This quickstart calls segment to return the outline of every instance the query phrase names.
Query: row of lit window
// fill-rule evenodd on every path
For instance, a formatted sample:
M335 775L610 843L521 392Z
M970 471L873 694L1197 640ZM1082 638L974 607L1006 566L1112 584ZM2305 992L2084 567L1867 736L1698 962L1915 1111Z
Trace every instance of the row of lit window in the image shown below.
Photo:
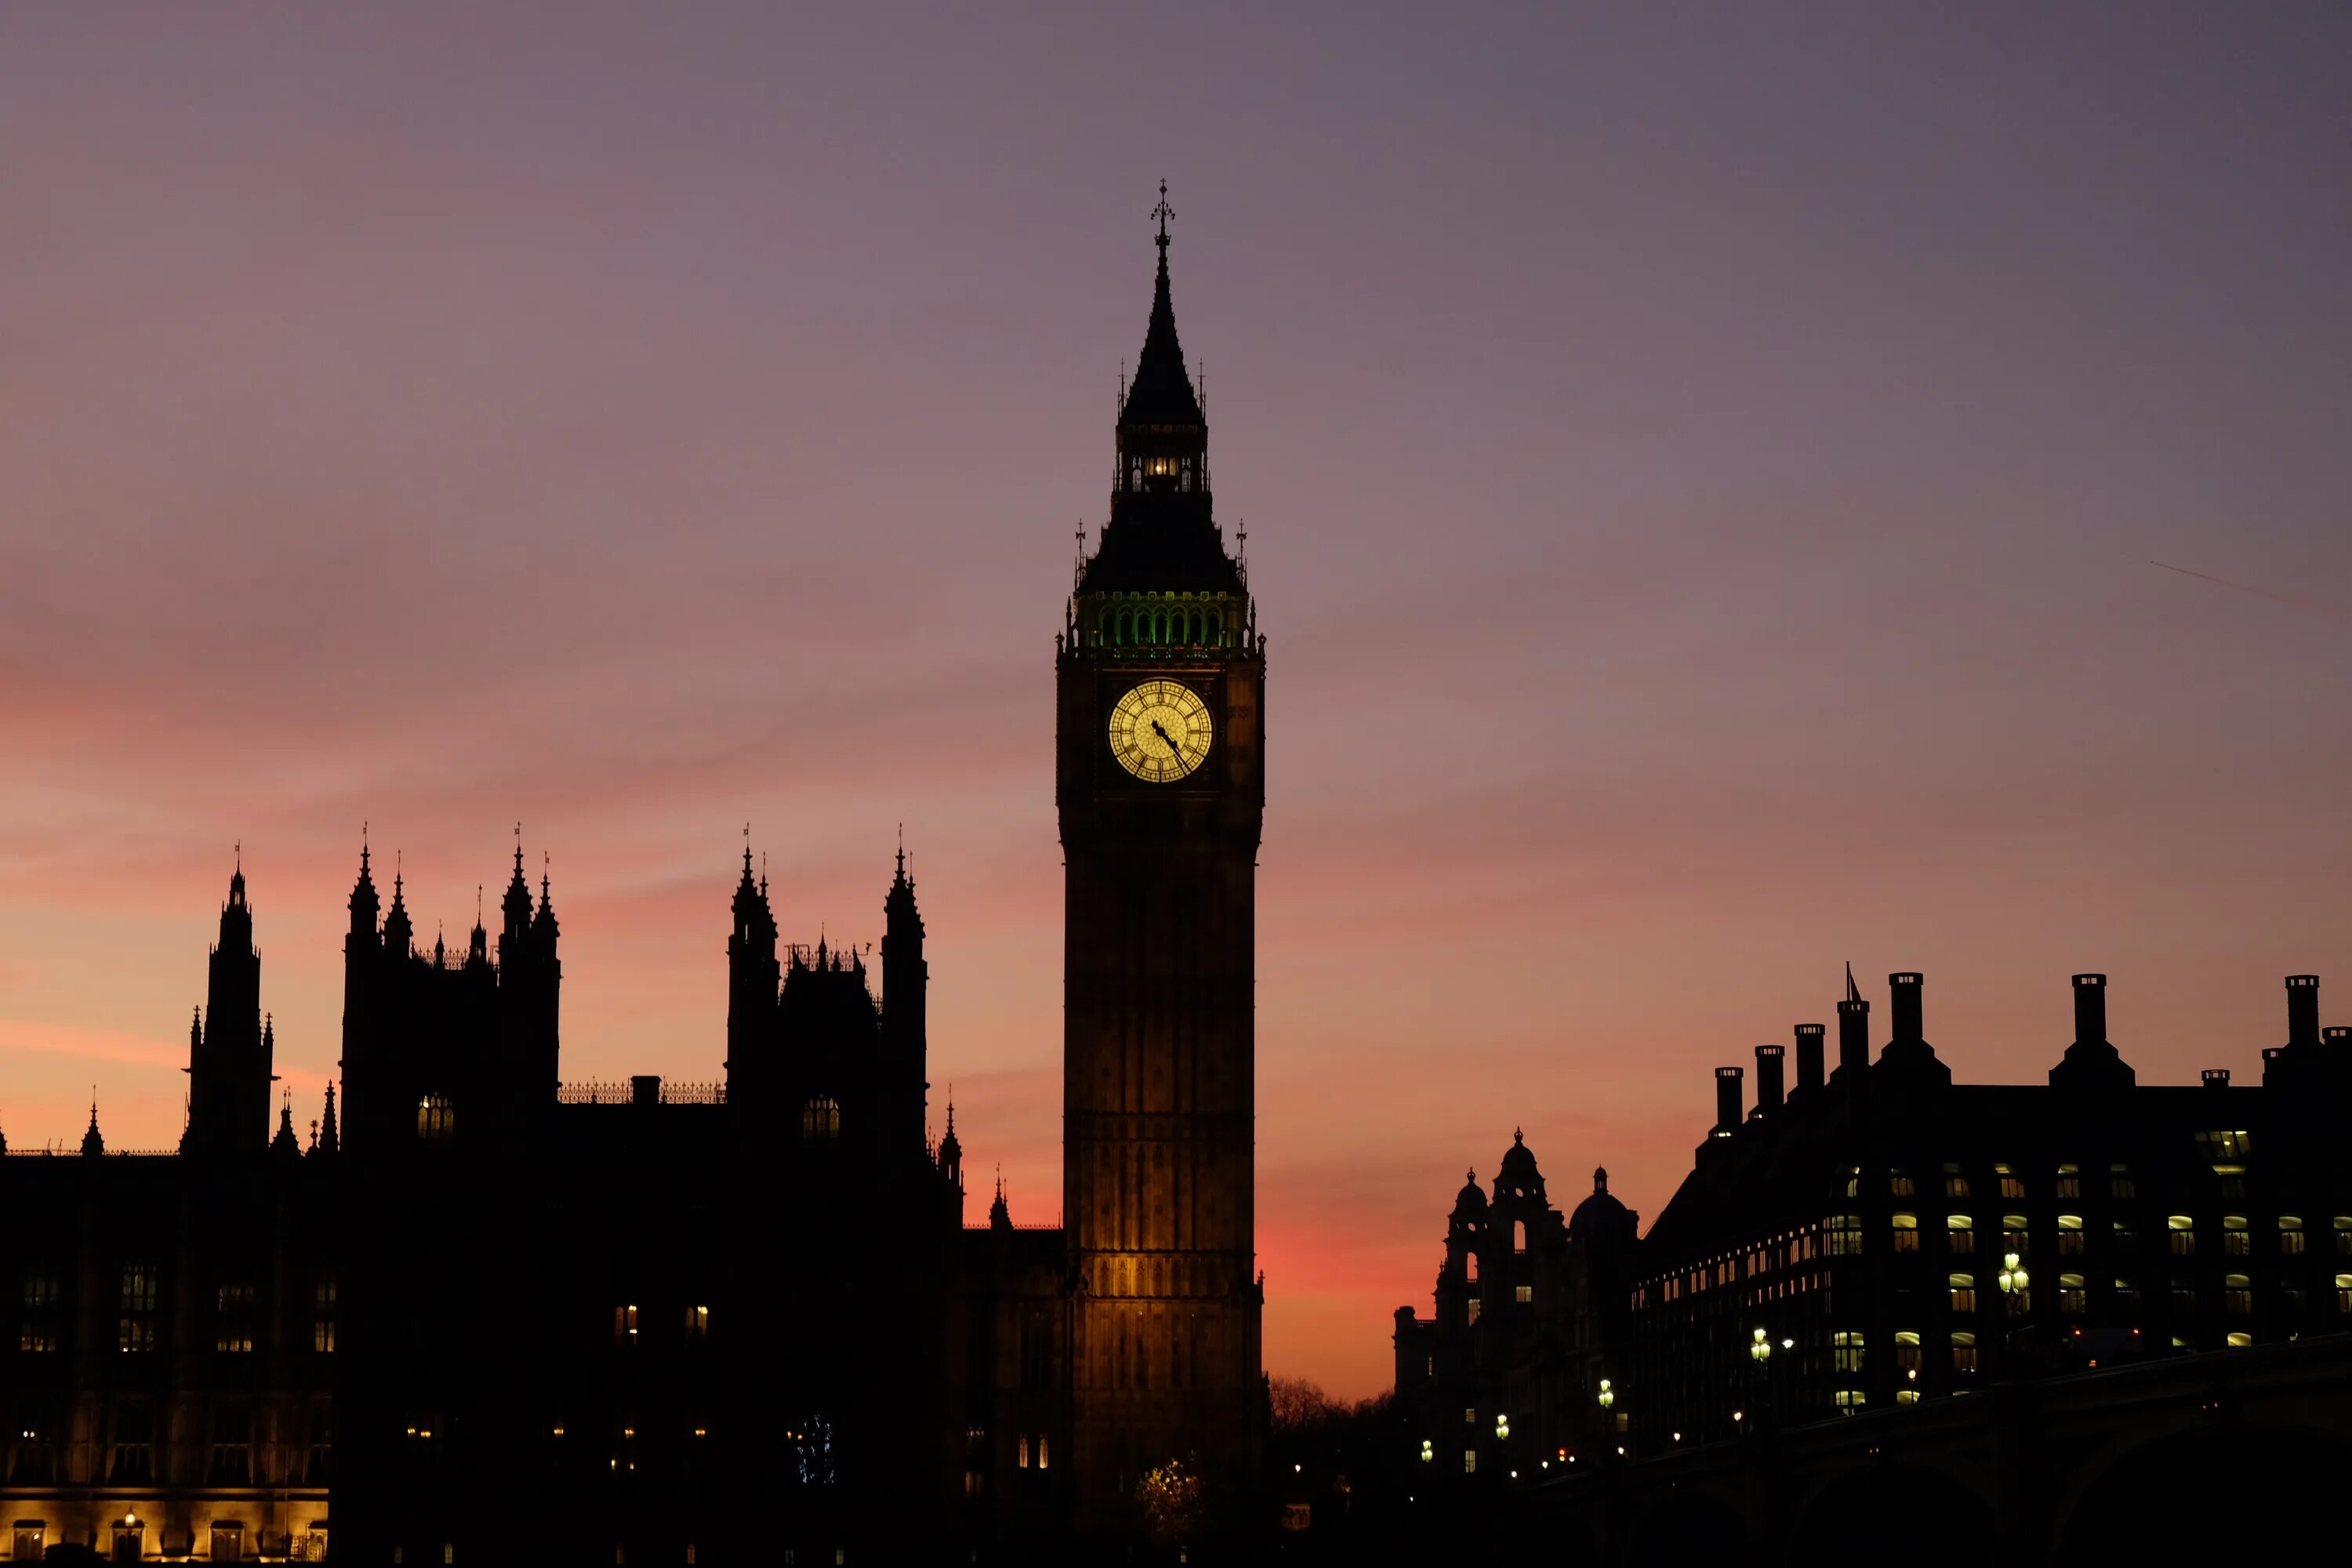
M120 1303L122 1310L133 1312L152 1311L157 1307L159 1277L155 1264L140 1262L124 1265L121 1277ZM56 1308L61 1298L57 1276L44 1271L26 1275L22 1290L23 1306L31 1310ZM257 1303L256 1287L247 1281L220 1283L216 1292L216 1309L223 1312L248 1310ZM314 1303L320 1310L331 1310L338 1300L338 1285L331 1279L321 1279L314 1285Z
M1833 1254L1853 1254L1862 1251L1860 1215L1835 1215L1827 1224ZM2232 1215L2221 1219L2223 1251L2230 1256L2251 1256L2254 1247L2247 1217ZM2173 1214L2166 1218L2170 1252L2189 1257L2196 1252L2196 1226L2192 1216ZM2063 1213L2056 1217L2058 1252L2063 1256L2084 1251L2084 1217ZM2278 1250L2284 1255L2299 1256L2306 1252L2304 1223L2299 1215L2280 1215L2277 1220ZM2031 1249L2031 1226L2024 1215L2002 1215L2003 1250L2027 1257ZM1919 1250L1918 1215L1899 1213L1891 1216L1893 1249L1899 1254ZM1974 1252L1973 1217L1963 1214L1946 1216L1948 1252L1958 1255ZM2334 1223L2337 1252L2352 1256L2352 1215L2337 1215ZM2110 1232L2116 1249L2128 1250L2137 1244L2137 1229L2129 1222L2115 1221Z
M2214 1130L2194 1134L2200 1152L2208 1160L2240 1163L2251 1154L2251 1135L2244 1131ZM2084 1192L2084 1175L2079 1163L2063 1163L2056 1167L2053 1187L2056 1197L2080 1197ZM2108 1165L2107 1194L2116 1200L2136 1197L2136 1184L2128 1166L2119 1163ZM2001 1197L2025 1197L2025 1182L2011 1164L1997 1162L1991 1168ZM1946 1163L1941 1173L1945 1196L1964 1197L1971 1195L1970 1179L1958 1163ZM1916 1196L1916 1183L1907 1172L1894 1168L1886 1173L1889 1196ZM1860 1168L1848 1167L1845 1192L1848 1196L1859 1195Z

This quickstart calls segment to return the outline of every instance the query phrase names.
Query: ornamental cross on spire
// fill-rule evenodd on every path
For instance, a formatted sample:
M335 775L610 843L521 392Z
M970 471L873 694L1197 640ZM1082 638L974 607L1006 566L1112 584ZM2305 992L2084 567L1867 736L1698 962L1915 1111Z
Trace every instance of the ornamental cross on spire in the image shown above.
M1163 178L1159 184L1160 200L1150 216L1158 221L1159 226L1157 243L1164 251L1169 242L1167 225L1169 220L1175 216L1172 209L1166 201L1167 183Z

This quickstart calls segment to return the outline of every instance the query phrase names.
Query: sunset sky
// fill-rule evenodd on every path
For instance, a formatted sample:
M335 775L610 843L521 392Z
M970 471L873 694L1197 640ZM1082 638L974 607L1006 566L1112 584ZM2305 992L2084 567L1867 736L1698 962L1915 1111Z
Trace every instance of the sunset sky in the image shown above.
M516 820L562 917L564 1076L719 1076L728 905L748 819L790 939L873 940L901 821L931 939L930 1071L983 1184L1000 1161L1015 1219L1052 1223L1059 1206L1060 863L1051 795L1052 658L1078 527L1105 518L1117 377L1143 341L1157 181L1170 181L1176 319L1206 392L1221 520L1243 523L1270 654L1259 944L1259 1227L1268 1367L1360 1396L1387 1385L1391 1310L1428 1300L1451 1194L1524 1131L1565 1209L1600 1165L1645 1217L1664 1206L1712 1115L1710 1069L1832 1014L1846 960L1881 1006L1889 969L1925 972L1927 1036L1963 1080L2039 1080L2070 1038L2069 973L2108 972L2114 1038L2147 1083L2258 1067L2285 1029L2283 974L2321 973L2325 1022L2352 1021L2352 15L2340 6L887 6L11 7L0 14L0 1127L12 1149L79 1138L93 1083L111 1144L161 1148L179 1135L188 1019L240 840L284 1075L306 1125L339 1053L341 930L365 821L382 876L399 854L421 932L462 937L505 879Z

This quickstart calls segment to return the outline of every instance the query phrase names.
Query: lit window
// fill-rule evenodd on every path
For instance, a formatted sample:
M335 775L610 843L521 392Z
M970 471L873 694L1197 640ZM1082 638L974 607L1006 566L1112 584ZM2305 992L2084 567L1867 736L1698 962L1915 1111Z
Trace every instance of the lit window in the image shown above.
M152 1311L155 1306L157 1289L157 1272L154 1265L147 1263L133 1263L125 1266L121 1278L121 1307L126 1311Z
M1523 1304L1530 1303L1532 1300L1532 1286L1526 1283L1515 1287L1515 1299L1517 1302Z
M1969 1181L1957 1165L1948 1164L1944 1167L1945 1173L1944 1188L1948 1197L1966 1197L1970 1195Z
M2064 1273L2060 1276L2059 1310L2064 1314L2082 1315L2087 1311L2087 1293L2083 1274Z
M1978 1354L1974 1332L1956 1331L1950 1335L1952 1366L1955 1372L1971 1373L1978 1370Z
M2059 1165L2055 1187L2057 1196L2063 1198L2074 1198L2081 1196L2081 1181L2078 1165L2069 1163Z
M2005 1198L2021 1198L2025 1195L2022 1181L2013 1173L2011 1167L2006 1164L1997 1164L1994 1168L1999 1179L2000 1195Z
M697 1305L687 1307L685 1316L686 1335L689 1342L700 1342L708 1338L709 1310L707 1306Z
M818 1141L834 1141L840 1133L841 1113L837 1101L828 1095L811 1100L804 1106L802 1123L803 1138Z
M332 1353L336 1347L336 1324L333 1319L320 1319L314 1321L314 1351L322 1353Z
M417 1134L420 1140L428 1143L447 1142L454 1135L455 1112L453 1100L446 1095L436 1093L425 1096L419 1102L416 1121Z
M1833 1392L1833 1404L1843 1411L1850 1412L1866 1405L1867 1396L1864 1391L1852 1389L1840 1389Z
M1049 1457L1047 1434L1039 1434L1036 1438L1036 1468L1041 1470L1048 1468Z
M2129 1199L2136 1196L2136 1184L2127 1166L2118 1163L2111 1165L2109 1185L2110 1197L2116 1199Z
M1920 1334L1914 1331L1896 1331L1895 1337L1896 1371L1907 1379L1914 1378L1923 1369Z
M1478 1320L1481 1303L1478 1297L1471 1297L1466 1303L1466 1321L1474 1325Z
M1893 1250L1897 1253L1916 1253L1919 1249L1919 1238L1916 1215L1911 1214L1896 1214L1892 1216Z
M1019 1437L1017 1447L1017 1468L1026 1470L1030 1466L1030 1445L1028 1436L1024 1435Z
M638 1308L633 1304L615 1307L614 1335L615 1344L635 1342L639 1331Z
M1476 1412L1475 1406L1471 1407L1465 1407L1465 1424L1475 1425Z
M1948 1215L1947 1220L1948 1252L1955 1256L1973 1255L1972 1215L1956 1214Z
M2352 1274L2340 1273L2335 1276L2335 1286L2337 1308L2340 1313L2352 1313Z
M1951 1310L1957 1313L1973 1313L1978 1310L1975 1283L1973 1274L1953 1273L1948 1278Z
M1863 1371L1865 1334L1860 1331L1832 1331L1833 1363L1837 1371L1858 1374Z
M2300 1255L2305 1251L2303 1223L2299 1216L2281 1215L2278 1221L2280 1249L2283 1254Z
M2184 1215L2171 1215L2167 1220L2171 1253L2176 1256L2193 1256L2196 1251L2196 1238L2191 1217Z
M1475 1449L1465 1449L1464 1453L1464 1466L1465 1473L1475 1473L1476 1467L1476 1453Z
M1859 1256L1863 1251L1862 1217L1857 1215L1832 1215L1825 1223L1829 1256Z
M2224 1255L2238 1257L2251 1256L2251 1236L2245 1216L2233 1215L2224 1216L2222 1223L2223 1231Z
M2252 1344L2252 1337L2250 1332L2233 1331L2227 1334L2226 1342L2230 1348L2247 1348Z
M2011 1214L2002 1216L2004 1251L2016 1253L2021 1258L2028 1256L2030 1249L2030 1237L2029 1223L2025 1215Z
M2081 1254L2084 1250L2084 1240L2082 1216L2075 1215L2060 1215L2058 1218L2058 1251L2062 1256Z
M2194 1137L2208 1159L2218 1162L2241 1163L2249 1156L2251 1150L2250 1134L2243 1131L2216 1130L2198 1132Z
M2225 1276L2223 1299L2225 1312L2238 1316L2250 1315L2252 1310L2252 1296L2250 1279L2247 1275L2232 1273Z
M1893 1171L1889 1173L1888 1190L1891 1196L1903 1197L1913 1196L1915 1191L1913 1180L1907 1173L1900 1171Z

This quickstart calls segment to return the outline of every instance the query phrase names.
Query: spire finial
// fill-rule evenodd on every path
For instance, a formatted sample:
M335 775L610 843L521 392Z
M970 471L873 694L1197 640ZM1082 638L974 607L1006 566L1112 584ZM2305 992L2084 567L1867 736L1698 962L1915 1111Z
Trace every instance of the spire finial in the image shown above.
M744 843L744 872L746 879L750 878L751 868L751 849L750 842L751 827L751 822L747 820L743 828Z
M898 826L897 868L898 875L902 880L905 873L906 857L904 839L904 825L901 821Z
M1845 963L1846 1000L1850 1002L1860 1002L1862 997L1853 974L1850 961Z
M1157 244L1164 253L1169 242L1167 224L1175 215L1166 200L1168 186L1164 177L1159 184L1160 200L1150 215L1159 223Z
M522 823L518 819L514 828L516 840L515 854L515 869L517 878L520 879L523 865L523 855L521 840Z

